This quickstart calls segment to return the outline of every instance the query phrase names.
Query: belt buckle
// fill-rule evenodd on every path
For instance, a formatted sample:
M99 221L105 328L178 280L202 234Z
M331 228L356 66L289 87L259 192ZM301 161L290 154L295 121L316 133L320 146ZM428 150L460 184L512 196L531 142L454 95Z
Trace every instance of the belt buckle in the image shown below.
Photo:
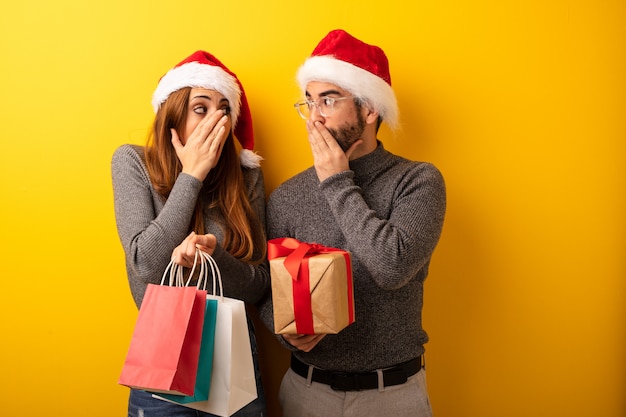
M330 386L333 390L340 391L350 391L359 390L358 375L354 374L339 372L332 372L330 380Z

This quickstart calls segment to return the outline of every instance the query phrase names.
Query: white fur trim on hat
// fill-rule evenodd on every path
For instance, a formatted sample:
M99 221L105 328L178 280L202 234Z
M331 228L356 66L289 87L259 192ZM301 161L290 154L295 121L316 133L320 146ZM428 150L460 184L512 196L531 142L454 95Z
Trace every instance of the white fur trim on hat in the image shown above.
M246 149L242 149L239 154L240 162L243 167L250 168L256 168L260 167L260 162L264 159L260 155L251 150Z
M240 111L240 98L241 92L236 79L218 66L203 64L196 62L190 62L169 70L161 79L153 95L152 104L155 114L158 110L160 105L168 98L171 93L186 87L206 88L217 91L223 95L230 103L232 123L235 127Z
M302 91L306 91L307 84L312 81L325 82L334 84L348 91L354 96L366 102L376 110L387 124L393 129L397 128L399 123L398 107L394 92L390 85L381 78L370 72L344 61L336 59L331 56L314 56L308 58L299 69L297 75L297 81Z

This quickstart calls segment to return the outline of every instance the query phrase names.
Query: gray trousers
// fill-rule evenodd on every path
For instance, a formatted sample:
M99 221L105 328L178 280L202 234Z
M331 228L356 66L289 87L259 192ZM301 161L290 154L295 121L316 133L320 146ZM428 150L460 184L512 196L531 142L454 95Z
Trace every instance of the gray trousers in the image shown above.
M308 381L289 369L284 376L279 391L279 398L283 412L283 417L375 417L379 416L388 417L432 417L432 413L426 385L425 369L421 369L418 373L409 378L407 382L401 385L368 390L343 392L334 390L328 385Z

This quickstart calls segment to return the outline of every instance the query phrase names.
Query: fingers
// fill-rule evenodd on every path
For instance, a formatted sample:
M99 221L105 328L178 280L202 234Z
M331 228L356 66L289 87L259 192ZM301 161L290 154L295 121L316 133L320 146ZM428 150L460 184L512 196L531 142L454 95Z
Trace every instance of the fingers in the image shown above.
M228 121L228 117L223 110L220 110L215 112L208 117L203 118L198 124L190 136L190 140L194 140L194 139L203 143L208 143L209 146L213 145L215 142L220 143L224 137L225 126Z
M311 335L295 334L284 334L283 337L288 343L300 350L306 352L311 351L325 336L325 334L315 334Z
M307 121L307 127L314 165L319 181L322 182L331 176L349 169L349 162L348 157L326 126L318 121ZM359 144L363 141L358 142Z
M316 121L307 121L307 128L309 132L309 139L312 144L323 148L327 148L334 151L341 150L340 146L338 144L336 139L330 132L322 122Z
M220 111L210 116L203 119L190 134L185 145L187 147L197 154L202 155L216 161L218 156L221 152L222 145L227 137L226 126L229 118Z
M216 132L215 132L213 137L210 141L209 153L218 157L221 155L221 151L226 138L227 138L225 126L220 126Z
M328 147L328 142L323 136L321 129L321 126L327 132L328 132L322 124L318 122L310 121L310 119L307 123L308 138L311 146L314 151L319 149L321 147Z
M328 131L321 124L321 129L317 126L318 122L307 121L308 138L312 153L315 160L322 161L328 158L331 150L329 142L323 135L324 131L330 135L332 142L334 140Z
M196 235L196 240L195 247L211 255L212 255L217 245L217 239L215 235L211 234L204 235Z
M194 232L191 232L180 245L173 250L172 257L173 262L184 267L192 267L196 259L196 250L198 249L202 250L210 255L212 255L217 245L217 239L215 235L210 234L198 235Z
M223 110L215 112L209 116L203 118L195 127L186 139L183 146L176 132L172 130L172 143L175 149L177 155L182 165L182 172L189 174L203 182L210 170L216 166L221 154L223 146L228 136L227 124L230 120Z
M179 150L183 148L182 142L181 142L177 132L175 129L171 128L170 130L172 137L172 143L176 152L178 153Z
M173 250L172 257L172 261L179 265L186 267L192 267L195 257L195 243L192 243L196 236L193 231L188 237L183 240L183 242ZM193 251L190 251L190 248L193 248Z

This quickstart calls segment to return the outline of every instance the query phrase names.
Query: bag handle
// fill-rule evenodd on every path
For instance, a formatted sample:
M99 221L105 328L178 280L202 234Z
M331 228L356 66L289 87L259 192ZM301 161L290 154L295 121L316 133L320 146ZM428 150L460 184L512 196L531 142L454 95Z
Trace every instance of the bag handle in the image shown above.
M165 285L165 278L168 277L168 285L171 286L179 286L177 287L187 286L192 278L198 263L198 258L200 257L198 248L196 251L194 258L194 262L188 278L185 283L184 276L184 268L176 263L172 260L169 262L166 268L162 277L160 285ZM202 267L200 273L202 277L204 269Z
M168 264L164 272L161 280L160 285L165 285L165 278L168 277L168 286L185 286L184 284L183 267L177 264L172 260ZM196 266L196 259L194 259L194 264L190 274L192 277Z
M206 290L206 286L208 279L208 273L207 267L210 268L211 272L213 287L212 295L219 296L222 300L224 296L223 291L223 285L219 268L216 261L207 253L199 249L196 249L196 256L200 256L201 260L200 265L200 272L197 287L199 290L203 280L203 289ZM219 294L216 294L216 280L219 285ZM188 279L187 286L189 283Z
M172 260L168 263L161 280L161 285L164 285L166 277L168 277L168 286L189 286L196 268L199 264L200 270L196 288L206 290L209 272L212 276L213 290L212 295L219 296L223 300L223 286L220 271L216 261L207 253L196 247L193 266L185 283L184 277L183 268ZM219 284L219 294L216 293L216 284Z

